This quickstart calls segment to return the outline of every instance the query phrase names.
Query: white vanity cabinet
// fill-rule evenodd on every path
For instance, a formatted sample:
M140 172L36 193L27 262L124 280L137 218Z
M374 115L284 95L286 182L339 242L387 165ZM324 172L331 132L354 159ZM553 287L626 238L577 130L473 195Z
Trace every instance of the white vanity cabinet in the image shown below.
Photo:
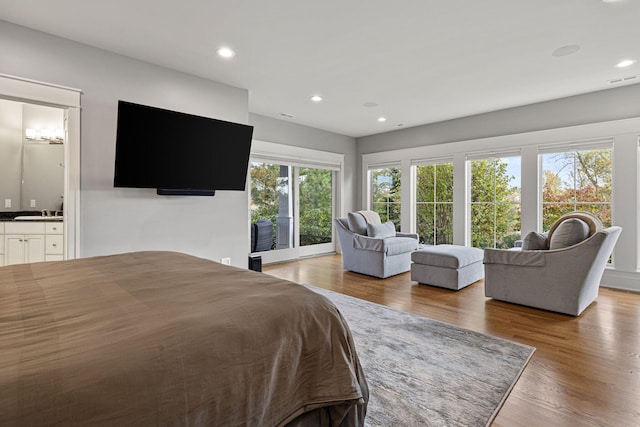
M33 221L29 222L9 221L0 223L0 266L44 261L58 261L64 259L64 249L63 222L45 222Z
M63 222L50 222L45 224L45 261L59 261L64 259L64 249L63 226Z
M5 222L4 251L4 258L5 265L45 261L45 222L39 222L23 223L21 222Z

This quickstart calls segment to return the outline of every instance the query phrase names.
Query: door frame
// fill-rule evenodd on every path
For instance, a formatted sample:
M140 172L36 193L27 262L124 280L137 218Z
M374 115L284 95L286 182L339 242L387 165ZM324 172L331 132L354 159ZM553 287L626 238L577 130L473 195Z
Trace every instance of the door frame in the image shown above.
M343 209L344 205L344 154L328 152L268 142L254 139L252 143L250 162L268 162L287 165L295 168L292 177L292 184L294 192L294 247L285 249L251 253L250 241L246 243L252 256L262 256L262 263L266 264L298 259L302 257L335 252L337 247L335 228L332 220L332 242L328 243L303 247L299 247L299 195L297 194L298 168L303 167L334 170L332 185L332 198L333 202L332 219L344 215ZM250 174L251 166L248 167L248 207L251 203L251 178ZM249 214L247 227L251 227Z
M26 103L44 105L63 109L65 117L65 143L64 206L64 259L73 259L80 256L80 128L81 90L4 74L0 74L0 98Z

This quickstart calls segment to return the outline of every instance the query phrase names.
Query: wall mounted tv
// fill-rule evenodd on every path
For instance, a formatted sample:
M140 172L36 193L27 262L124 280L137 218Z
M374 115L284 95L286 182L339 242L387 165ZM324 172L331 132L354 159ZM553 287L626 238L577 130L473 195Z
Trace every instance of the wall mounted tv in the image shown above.
M114 187L156 188L158 194L177 195L213 195L216 190L245 191L249 157L253 130L252 126L172 111L123 101L119 101L118 106Z

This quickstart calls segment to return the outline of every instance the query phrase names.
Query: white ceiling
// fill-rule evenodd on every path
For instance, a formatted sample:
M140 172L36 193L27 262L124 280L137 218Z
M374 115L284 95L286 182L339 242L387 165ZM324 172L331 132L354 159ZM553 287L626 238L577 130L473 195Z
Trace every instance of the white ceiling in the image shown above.
M311 0L119 0L97 1L75 0L0 0L0 19L9 21L107 50L249 90L249 108L251 112L356 137L552 99L615 87L607 80L640 74L640 62L621 70L614 65L626 57L640 61L640 0L603 1L599 0ZM222 45L232 47L238 54L231 60L220 59L215 52ZM578 44L581 50L567 56L552 56L557 47ZM308 98L315 93L324 96L324 102L315 105ZM376 122L379 116L388 117L385 123ZM295 118L283 118L280 113L292 114ZM366 107L362 104L374 102L377 107Z

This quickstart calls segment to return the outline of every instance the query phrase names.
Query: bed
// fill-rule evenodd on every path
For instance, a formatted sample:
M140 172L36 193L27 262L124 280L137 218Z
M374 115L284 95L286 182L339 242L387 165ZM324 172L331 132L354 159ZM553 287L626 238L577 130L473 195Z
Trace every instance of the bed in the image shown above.
M267 275L175 252L136 252L124 254L56 262L15 265L0 268L0 425L157 426L303 426L308 425L363 426L369 392L348 327L332 302L302 286Z

